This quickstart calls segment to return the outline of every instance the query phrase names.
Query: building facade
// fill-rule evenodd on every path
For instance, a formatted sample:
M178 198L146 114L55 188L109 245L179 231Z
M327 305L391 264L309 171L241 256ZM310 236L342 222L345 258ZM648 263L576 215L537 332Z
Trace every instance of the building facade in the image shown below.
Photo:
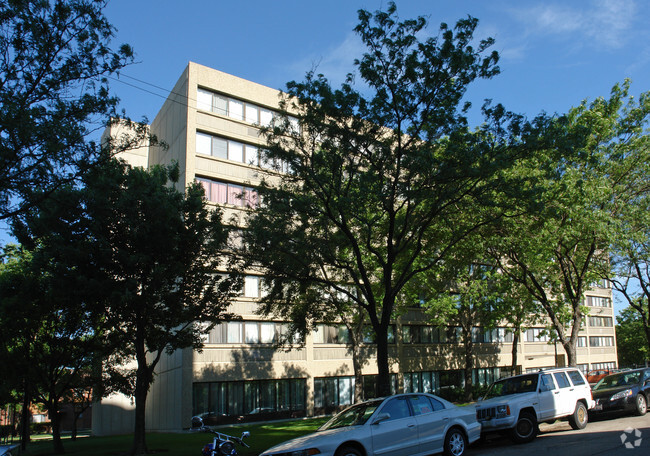
M223 323L204 335L205 346L202 352L180 350L160 361L148 399L146 423L150 430L166 431L187 428L193 415L201 415L211 424L250 420L310 416L331 412L352 402L355 382L345 329L335 325L319 325L302 346L287 350L275 350L272 345L285 326L284 322L260 317L257 313L257 300L262 292L260 277L252 274L245 277L242 293L229 310L243 317L240 321ZM208 201L223 208L225 220L241 223L246 212L254 209L257 199L254 187L263 175L281 178L282 164L261 161L260 152L264 146L258 126L268 124L279 107L279 91L193 63L189 63L151 125L151 132L169 147L143 147L121 155L134 166L179 163L181 171L179 189L196 180L204 186ZM411 308L396 321L392 328L390 344L392 383L394 391L430 391L444 395L462 386L463 351L458 328L429 326L422 309ZM578 363L583 371L616 366L616 347L611 288L605 283L593 287L584 300L591 312L579 338ZM473 335L477 362L473 374L475 384L486 384L510 370L513 333L506 327L487 331L476 327ZM552 344L541 325L521 333L518 349L518 370L524 371L565 364L566 357L560 344ZM131 399L116 395L105 399L93 407L93 432L98 435L133 431L133 404ZM363 388L367 397L374 395L376 367L373 357L373 343L369 340L365 348Z

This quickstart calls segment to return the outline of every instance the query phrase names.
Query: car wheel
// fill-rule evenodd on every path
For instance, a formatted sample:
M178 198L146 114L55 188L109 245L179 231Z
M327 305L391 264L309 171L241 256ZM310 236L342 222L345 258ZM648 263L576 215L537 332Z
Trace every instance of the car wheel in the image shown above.
M575 430L583 429L587 426L588 420L588 412L583 402L577 402L576 407L573 413L568 420L571 427Z
M514 427L511 432L511 438L516 443L528 443L535 439L538 432L538 427L535 415L529 412L522 412L520 415Z
M338 449L336 453L334 454L337 456L363 456L361 452L357 449L355 447L349 446L345 446L339 449Z
M467 447L467 440L464 433L461 429L457 428L453 428L449 430L445 437L444 446L444 452L445 456L461 456L464 454Z
M645 415L647 411L647 401L644 395L640 393L636 396L635 405L635 411L636 415L641 416Z

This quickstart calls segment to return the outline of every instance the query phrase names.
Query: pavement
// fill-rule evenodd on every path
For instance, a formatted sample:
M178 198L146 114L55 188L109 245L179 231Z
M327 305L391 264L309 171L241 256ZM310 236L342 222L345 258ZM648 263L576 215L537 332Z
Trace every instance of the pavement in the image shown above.
M596 455L609 456L650 456L650 413L643 416L623 416L619 415L594 418L590 416L590 421L585 429L574 431L567 422L559 421L552 424L540 424L540 434L533 442L526 444L514 444L508 437L492 436L485 441L472 445L466 453L467 456L512 456L516 455L539 456L592 456Z

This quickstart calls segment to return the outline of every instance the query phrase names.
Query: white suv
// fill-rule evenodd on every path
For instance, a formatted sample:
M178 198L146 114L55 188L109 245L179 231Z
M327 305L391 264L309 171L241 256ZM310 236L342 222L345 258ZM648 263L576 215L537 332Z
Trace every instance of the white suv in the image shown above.
M555 368L501 379L492 384L484 397L480 399L476 405L477 419L482 425L482 434L497 431L508 431L515 443L524 443L532 441L538 433L538 422L551 422L561 418L567 418L573 429L582 429L587 425L588 417L587 411L595 405L589 385L582 373L574 368Z

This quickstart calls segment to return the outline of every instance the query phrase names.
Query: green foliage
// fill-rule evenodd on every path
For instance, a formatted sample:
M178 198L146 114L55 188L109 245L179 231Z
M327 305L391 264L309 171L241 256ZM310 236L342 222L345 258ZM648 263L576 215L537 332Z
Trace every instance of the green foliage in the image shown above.
M6 246L3 257L5 262L0 268L0 324L1 342L0 363L6 373L5 378L6 385L44 405L52 419L54 435L55 452L61 452L58 413L61 402L77 388L90 388L98 379L94 372L95 357L101 357L105 348L96 334L96 320L84 302L75 301L73 292L66 296L66 290L62 289L49 257L43 257L42 246L38 245L32 252L16 246Z
M234 282L215 273L221 267L219 257L228 233L220 220L221 212L207 209L202 187L193 182L183 193L174 187L179 175L177 166L154 167L150 170L134 168L114 159L106 159L101 166L94 168L83 176L83 188L62 187L14 224L14 231L23 244L36 249L43 260L43 270L56 279L54 306L58 309L76 309L77 315L90 326L72 325L84 333L99 337L108 354L94 361L104 361L103 370L117 388L136 399L136 434L144 438L144 406L155 368L162 355L186 347L201 348L201 334L223 318L233 290ZM126 360L137 362L137 369L126 369ZM145 450L144 441L138 439L137 453ZM110 389L96 391L99 395L111 393ZM52 345L65 347L59 342Z
M98 146L86 140L89 135L105 125L109 118L116 115L117 99L109 95L106 77L122 68L132 60L132 51L126 44L113 51L109 46L114 30L102 13L106 0L63 0L59 1L27 0L8 0L0 3L0 79L0 220L19 214L36 198L43 198L64 182L69 181L97 159Z
M616 337L618 356L618 365L621 367L644 366L650 358L650 349L641 315L633 308L629 306L622 310L616 318L617 322L616 331Z
M299 120L300 132L289 117L279 118L272 127L264 130L269 145L266 160L286 162L289 172L280 179L271 178L259 187L261 205L248 219L241 256L249 266L260 268L266 275L270 291L265 300L266 312L288 315L293 311L280 307L304 307L300 314L317 319L324 315L318 303L324 293L345 295L350 303L366 315L377 336L379 383L385 393L389 388L387 340L388 326L396 314L396 300L405 285L421 272L433 267L447 257L455 245L484 220L465 216L469 203L490 193L498 169L507 164L506 149L497 144L488 128L477 134L469 133L461 101L469 83L478 78L489 78L498 72L496 53L486 53L493 40L472 43L477 20L471 18L459 21L453 28L441 24L439 36L420 39L427 21L423 18L398 22L395 4L390 3L386 12L359 11L359 25L355 28L368 50L356 63L359 72L335 91L324 76L310 71L303 82L290 82L282 106ZM356 77L370 89L356 90L353 85Z
M648 97L644 95L638 103L628 97L628 83L613 88L609 99L599 98L590 103L585 102L562 117L539 116L531 125L534 129L529 132L526 148L535 147L525 159L520 160L510 175L527 192L517 195L514 191L506 196L506 204L511 204L512 210L490 234L490 253L513 281L526 289L545 311L566 351L570 365L576 363L575 353L579 330L586 311L582 304L584 294L592 283L609 275L609 250L617 233L617 226L625 205L647 186L648 178L634 165L647 154L636 147L647 142L644 130L650 111Z

